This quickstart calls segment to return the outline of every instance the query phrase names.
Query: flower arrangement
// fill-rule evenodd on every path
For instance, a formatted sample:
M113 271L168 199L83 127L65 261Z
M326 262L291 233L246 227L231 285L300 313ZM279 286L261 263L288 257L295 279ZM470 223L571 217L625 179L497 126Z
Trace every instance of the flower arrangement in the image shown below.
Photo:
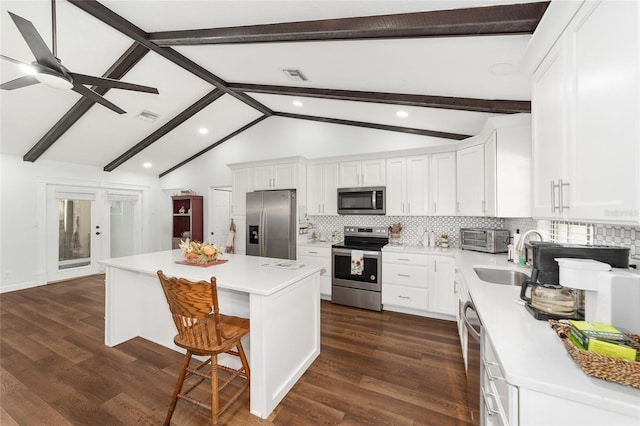
M206 264L217 260L218 256L221 256L223 252L220 248L213 244L206 242L202 243L195 241L181 240L179 247L183 252L187 261L193 263L202 264Z
M400 232L402 231L403 227L401 223L396 223L398 224L393 224L388 227L390 235L391 233L392 238L399 238L400 236Z

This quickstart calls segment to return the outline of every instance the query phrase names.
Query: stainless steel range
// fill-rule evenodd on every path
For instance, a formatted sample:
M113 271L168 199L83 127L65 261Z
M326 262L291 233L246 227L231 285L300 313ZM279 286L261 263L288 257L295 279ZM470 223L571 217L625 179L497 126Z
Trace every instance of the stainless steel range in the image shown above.
M332 303L345 305L377 311L382 311L381 294L381 278L382 254L381 250L389 241L388 227L365 227L345 226L344 231L344 243L332 245Z

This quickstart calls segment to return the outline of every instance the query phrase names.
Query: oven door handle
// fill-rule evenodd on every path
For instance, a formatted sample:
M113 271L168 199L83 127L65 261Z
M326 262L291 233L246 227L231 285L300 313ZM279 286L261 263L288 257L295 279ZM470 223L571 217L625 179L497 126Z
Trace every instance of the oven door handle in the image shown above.
M351 250L349 249L333 248L333 254L346 255L351 255ZM364 256L375 257L379 257L381 256L381 252L379 251L363 251Z
M467 315L467 310L469 309L477 313L474 304L470 301L466 301L463 308L462 313L462 318L469 333L477 342L480 342L480 334L471 324Z

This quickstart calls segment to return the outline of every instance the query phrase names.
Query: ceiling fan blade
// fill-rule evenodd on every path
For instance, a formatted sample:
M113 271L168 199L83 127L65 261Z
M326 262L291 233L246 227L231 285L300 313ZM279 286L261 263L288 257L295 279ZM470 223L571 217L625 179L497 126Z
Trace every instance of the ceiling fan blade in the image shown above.
M30 65L17 60L6 56L1 54L0 53L0 58L1 58L8 61L18 65L21 65L30 66Z
M37 61L41 65L63 74L63 69L58 61L51 52L42 38L37 31L33 24L29 21L11 12L8 12Z
M72 76L75 83L91 85L112 88L151 93L156 94L160 94L156 88L125 82L119 80L108 78L92 76L70 72L69 74Z
M124 114L126 112L97 93L81 84L74 84L72 90L82 95L95 102L99 103L104 106L119 114Z
M12 90L40 83L32 74L27 76L23 76L0 85L0 89L5 90Z

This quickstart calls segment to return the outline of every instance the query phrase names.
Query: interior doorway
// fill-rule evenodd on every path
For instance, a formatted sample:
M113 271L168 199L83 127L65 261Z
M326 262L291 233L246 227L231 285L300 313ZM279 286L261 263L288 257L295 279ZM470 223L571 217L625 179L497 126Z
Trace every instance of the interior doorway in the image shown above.
M224 249L226 245L226 241L230 226L230 222L232 198L232 194L231 187L210 187L209 218L209 241L221 248Z

